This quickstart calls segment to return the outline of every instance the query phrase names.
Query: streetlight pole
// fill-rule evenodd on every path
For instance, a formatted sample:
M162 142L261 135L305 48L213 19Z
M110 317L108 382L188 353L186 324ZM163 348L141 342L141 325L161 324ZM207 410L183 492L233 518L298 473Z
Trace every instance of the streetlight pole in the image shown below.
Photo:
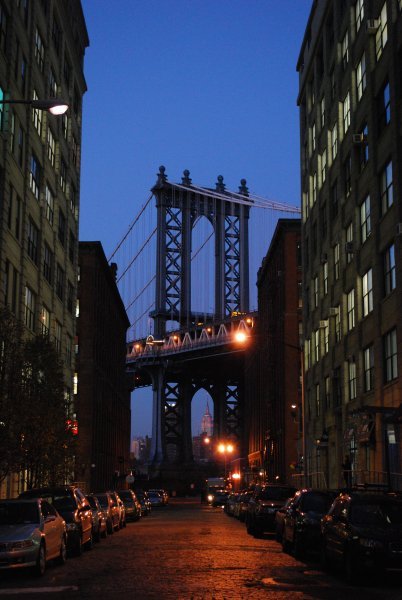
M4 99L0 100L0 105L9 104L14 104L29 105L33 108L49 112L54 115L63 115L67 111L69 107L68 103L64 100L59 98L53 98L51 99L36 99L32 100L18 99L19 100L11 99Z

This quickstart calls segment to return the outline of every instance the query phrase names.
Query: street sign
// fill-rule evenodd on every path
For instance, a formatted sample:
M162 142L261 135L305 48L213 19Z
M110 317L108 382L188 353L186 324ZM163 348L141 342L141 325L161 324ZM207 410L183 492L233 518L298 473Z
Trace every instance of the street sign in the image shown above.
M133 483L135 479L133 475L132 476L131 474L126 476L126 483L131 484Z

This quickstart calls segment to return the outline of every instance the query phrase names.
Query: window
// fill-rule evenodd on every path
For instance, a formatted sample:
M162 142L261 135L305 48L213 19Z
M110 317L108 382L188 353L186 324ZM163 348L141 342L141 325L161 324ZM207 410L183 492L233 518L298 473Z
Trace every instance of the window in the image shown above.
M319 329L317 330L312 332L313 355L313 363L317 363L319 361L320 357L320 353L319 334Z
M384 285L385 295L387 295L395 289L396 285L396 279L395 256L395 248L394 243L388 247L384 253Z
M56 273L56 293L58 297L62 300L64 299L64 291L65 279L65 275L64 271L59 264L57 264Z
M50 313L48 309L44 306L43 307L42 305L40 321L41 319L41 331L42 335L49 335L50 327Z
M391 381L396 378L398 374L397 363L397 346L396 329L393 329L384 336L384 363L385 361L384 370L384 379L386 383Z
M53 279L53 254L49 246L45 242L44 249L43 270L43 274L46 280L51 284Z
M338 280L340 276L340 246L338 242L334 247L334 280Z
M58 238L60 242L63 246L65 246L66 236L66 220L64 214L60 208L59 210L58 231Z
M40 184L40 177L41 169L38 160L32 152L30 160L30 167L29 180L30 188L36 198L39 200Z
M54 197L48 185L46 183L45 190L46 212L46 217L50 224L53 225L54 213Z
M365 53L363 53L357 67L356 80L357 78L357 96L358 100L360 100L366 87L366 64Z
M27 250L28 255L36 265L38 261L38 249L39 231L32 219L30 218L28 222Z
M316 384L315 389L316 410L316 416L319 417L320 415L321 410L320 403L320 388L319 384Z
M353 361L349 361L348 366L348 378L349 396L349 400L352 400L356 398L357 394L357 390L356 367L356 363Z
M360 29L364 16L364 0L357 0L355 4L355 15L356 31L357 33Z
M55 323L55 330L54 341L56 350L59 354L61 353L62 337L62 326L60 322L56 320Z
M392 162L390 161L385 167L381 173L380 178L380 184L381 204L382 214L386 214L385 213L393 203L393 183Z
M315 276L313 279L313 300L312 305L313 303L313 308L317 308L318 307L319 295L318 276Z
M62 129L62 133L65 140L69 139L68 138L68 117L66 113L61 117Z
M75 236L71 230L70 228L69 237L69 259L72 264L74 264L75 256L75 252L76 240Z
M351 192L351 185L352 181L351 176L352 169L351 160L351 155L349 154L346 159L343 165L344 190L345 197L348 198Z
M380 23L376 33L376 57L378 61L381 56L388 39L387 22L387 10L386 1L385 1L381 10L379 19Z
M328 263L327 261L323 263L323 289L324 295L327 295L328 291Z
M325 182L326 178L327 156L327 152L325 148L321 156L321 184L322 186Z
M329 350L329 323L327 320L325 326L322 330L323 334L324 350L324 354L327 354Z
M24 321L26 326L33 331L35 330L35 315L36 297L33 291L26 285L25 292L25 317Z
M332 157L332 161L334 161L336 157L338 149L338 143L337 128L337 124L336 122L331 131L331 143Z
M44 55L45 51L43 41L38 29L36 29L35 36L35 58L38 65L40 71L43 72L44 66Z
M348 264L352 262L354 253L353 240L354 236L353 235L353 223L351 222L348 226L346 230L346 249L345 247L346 255L346 261Z
M355 326L355 304L354 289L352 289L347 295L347 321L348 331L351 331Z
M311 177L311 191L312 205L314 205L317 199L317 175L318 174L314 173L313 174Z
M32 111L32 118L34 126L39 136L40 137L41 137L42 131L42 121L43 111L37 108L33 108ZM37 90L33 90L33 100L38 100L38 95L36 91Z
M371 216L370 197L368 194L360 206L360 216L361 238L361 242L364 243L367 239L371 233Z
M311 148L312 154L316 149L316 128L315 123L314 123L311 128Z
M55 139L51 130L49 126L47 132L47 150L48 158L53 168L55 165L55 152L56 146Z
M343 102L343 125L344 133L345 135L348 129L349 129L351 116L350 109L350 93L348 92Z
M364 392L372 391L374 387L374 350L372 345L364 349L363 354L364 379Z
M349 62L349 49L348 32L346 31L341 43L342 62L342 66L344 70L346 70L348 62Z
M368 126L366 122L362 127L362 140L359 146L360 169L363 170L369 159L368 133Z
M52 98L57 98L57 84L55 75L53 69L51 68L49 72L49 96Z
M73 286L70 281L68 281L67 288L67 308L68 310L72 315L73 311L73 304L74 294L74 290Z
M4 53L6 52L7 30L7 16L3 6L1 4L0 7L0 48L3 52Z
M325 97L323 96L320 102L320 123L322 129L325 125Z
M60 166L60 187L65 194L66 190L67 172L67 166L64 159L62 158L61 157Z
M380 93L378 100L378 119L380 131L384 128L389 124L391 116L390 107L390 88L389 83L390 82L386 81L383 86Z
M372 271L371 267L363 276L362 284L363 304L363 316L367 316L373 309L373 294Z

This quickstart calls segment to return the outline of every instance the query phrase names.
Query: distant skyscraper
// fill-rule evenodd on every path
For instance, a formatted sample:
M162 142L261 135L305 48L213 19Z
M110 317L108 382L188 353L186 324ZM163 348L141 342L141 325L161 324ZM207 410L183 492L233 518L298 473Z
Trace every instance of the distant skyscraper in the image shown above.
M207 401L206 410L201 421L201 433L205 433L209 436L213 436L213 418L209 411L209 405Z

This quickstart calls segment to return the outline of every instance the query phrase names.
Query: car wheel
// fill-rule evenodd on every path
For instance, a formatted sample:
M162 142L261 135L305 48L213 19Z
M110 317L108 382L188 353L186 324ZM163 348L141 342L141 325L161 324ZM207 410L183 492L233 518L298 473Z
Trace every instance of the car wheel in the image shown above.
M293 553L295 558L297 559L301 559L304 553L303 543L300 534L298 534L295 530L293 540Z
M66 563L67 555L67 550L65 537L63 536L61 540L60 551L59 555L57 560L58 564L63 565Z
M35 567L33 569L35 575L38 576L43 576L45 572L46 568L46 550L44 545L43 542L40 546L36 563Z

